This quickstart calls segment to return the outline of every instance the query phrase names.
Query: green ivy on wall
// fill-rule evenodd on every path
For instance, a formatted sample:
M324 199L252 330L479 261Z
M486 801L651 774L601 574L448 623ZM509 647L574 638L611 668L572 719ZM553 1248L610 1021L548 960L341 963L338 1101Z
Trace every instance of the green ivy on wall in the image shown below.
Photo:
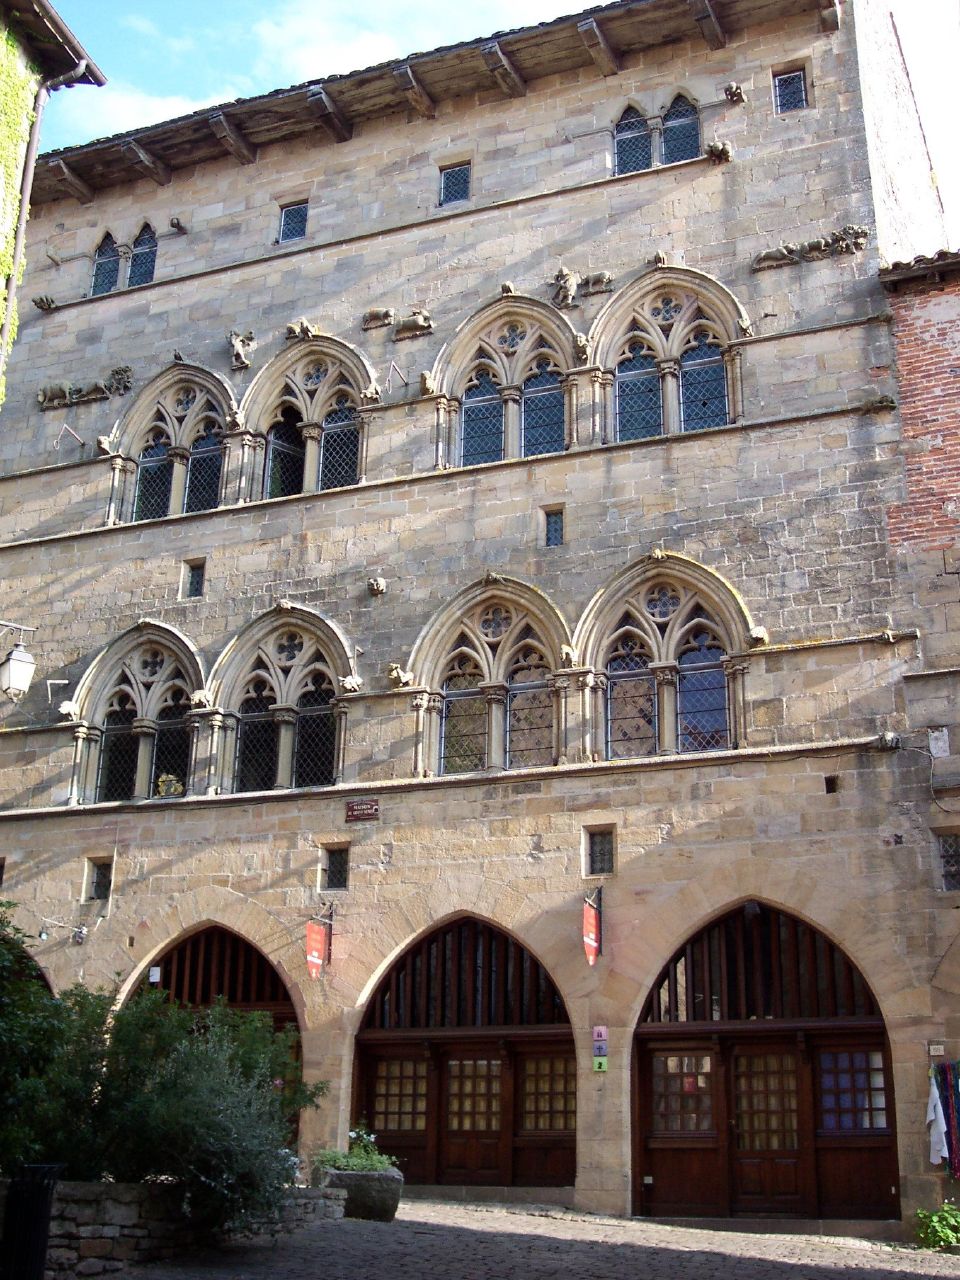
M6 316L7 296L1 284L9 278L13 264L13 253L20 202L21 171L32 119L32 107L37 77L25 61L22 50L9 31L2 31L0 42L0 326ZM13 314L9 342L15 338L17 317ZM5 395L5 380L0 380L0 405Z

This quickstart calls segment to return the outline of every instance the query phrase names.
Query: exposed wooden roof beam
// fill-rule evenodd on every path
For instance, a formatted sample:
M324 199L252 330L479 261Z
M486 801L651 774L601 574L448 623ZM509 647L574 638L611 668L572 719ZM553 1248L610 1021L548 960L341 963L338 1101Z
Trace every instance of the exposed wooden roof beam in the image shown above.
M226 151L240 163L246 165L254 163L256 159L256 149L252 147L241 131L220 111L210 116L209 121L210 128Z
M494 40L480 46L480 53L486 67L503 93L508 97L517 98L525 96L527 91L526 84L507 55L503 51L499 43Z
M840 22L840 12L838 0L820 0L820 27L825 32L835 32L839 30Z
M82 204L89 204L93 201L95 193L91 187L65 162L57 159L50 162L50 166L58 175L63 186Z
M595 64L604 76L609 76L617 73L620 68L619 58L612 49L595 19L584 19L576 25L581 38Z
M353 127L340 108L323 87L308 89L308 103L313 114L330 135L334 142L345 142L352 137Z
M150 178L160 186L168 185L172 180L172 170L160 160L144 149L139 143L132 139L125 139L121 144L121 151L124 157L142 176Z
M417 78L409 63L393 69L394 82L409 104L420 115L425 118L433 118L435 114L435 105Z
M695 20L709 48L716 50L722 48L726 45L726 36L717 17L711 0L688 0L688 4Z

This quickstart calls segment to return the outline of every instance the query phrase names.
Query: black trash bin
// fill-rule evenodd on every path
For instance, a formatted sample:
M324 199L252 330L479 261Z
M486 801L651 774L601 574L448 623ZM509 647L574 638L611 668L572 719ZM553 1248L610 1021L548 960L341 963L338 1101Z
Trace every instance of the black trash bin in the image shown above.
M46 1258L52 1202L55 1186L65 1165L59 1164L26 1164L15 1171L8 1187L0 1262L0 1274L4 1280L43 1280Z

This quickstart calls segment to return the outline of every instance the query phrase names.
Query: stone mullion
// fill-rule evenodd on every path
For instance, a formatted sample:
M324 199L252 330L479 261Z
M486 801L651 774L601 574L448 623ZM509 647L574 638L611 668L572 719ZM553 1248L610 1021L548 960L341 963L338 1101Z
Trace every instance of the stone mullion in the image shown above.
M563 676L571 683L565 693L565 753L567 762L579 762L591 759L593 678L593 673L586 669L570 669L563 672Z
M100 730L84 724L77 724L73 731L74 744L70 783L67 799L67 805L72 806L83 803L92 792L90 785L89 775L98 757L97 747L102 737Z
M663 163L663 126L662 117L648 117L646 122L650 131L651 151L651 166L655 167Z
M230 422L223 438L224 454L223 474L221 489L221 501L225 504L242 504L250 499L251 463L251 452L256 449L256 436L244 428L242 421L238 418L234 418Z
M305 447L303 479L303 493L317 493L319 486L320 452L323 429L321 424L316 422L305 422L300 425L300 431Z
M223 715L216 742L211 744L210 773L208 777L208 794L214 794L232 792L236 775L239 727L239 719L236 713L230 712Z
M346 751L348 716L348 705L345 699L337 698L333 702L334 713L336 720L334 772L333 779L333 785L341 783L344 779L346 764Z
M186 721L191 740L190 763L184 791L184 795L213 794L210 784L218 738L223 719L220 713L204 708L191 711L187 714Z
M154 746L157 729L156 723L152 720L138 717L133 721L132 730L137 740L138 753L133 798L140 800L150 798Z
M431 776L442 771L442 762L440 756L442 725L444 702L443 696L438 694L429 694L426 700L424 756L423 760L424 776Z
M728 410L728 422L740 424L744 419L745 414L743 396L742 373L742 348L737 347L723 351L723 358L726 381Z
M648 669L655 676L657 703L658 740L657 750L661 754L670 754L677 753L679 749L677 691L677 669L674 663L655 664L651 663Z
M435 453L434 464L436 469L445 469L455 464L456 452L456 435L459 418L459 402L440 395L435 401L434 444Z
M503 458L513 458L521 456L522 433L521 422L521 388L515 384L501 387L501 397L503 404Z
M271 710L271 716L278 727L277 771L275 781L273 785L274 789L287 789L293 786L294 770L294 755L296 731L297 712L295 707L275 705Z
M181 446L172 446L168 452L168 457L171 463L171 483L168 513L174 515L181 514L184 510L190 453L188 449Z
M581 374L566 374L561 377L560 382L564 397L564 448L569 449L579 443L582 435L580 419L580 407L587 399L580 394Z
M745 694L745 675L748 667L746 662L727 659L722 664L726 679L726 696L730 746L736 748L744 745L746 737Z
M424 761L429 758L426 754L427 750L427 738L429 726L428 717L429 695L422 691L414 695L411 701L411 708L415 715L412 769L412 776L417 777L427 776L427 769Z
M374 420L378 411L371 407L357 409L357 416L360 436L358 444L358 472L357 483L365 483L368 463L368 448Z
M548 682L551 688L553 697L553 718L554 732L553 763L566 764L569 758L569 700L570 678L567 673L557 673Z
M487 717L487 726L486 770L491 771L500 771L506 767L506 719L507 689L503 684L495 685L480 685L479 689L484 694Z
M681 428L680 381L680 365L678 360L670 358L656 360L661 380L663 434L677 434Z
M127 495L129 487L128 477L136 472L136 465L128 459L117 456L111 459L111 485L105 524L109 526L116 525L129 518Z
M591 431L591 443L611 443L616 437L614 375L605 370L597 369L591 372L591 408L592 412Z

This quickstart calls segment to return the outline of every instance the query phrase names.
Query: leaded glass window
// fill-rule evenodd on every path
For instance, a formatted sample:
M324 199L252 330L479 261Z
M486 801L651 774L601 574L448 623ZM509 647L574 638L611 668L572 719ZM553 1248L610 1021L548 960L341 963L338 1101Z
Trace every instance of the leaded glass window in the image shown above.
M326 672L318 671L312 675L309 687L301 694L297 704L298 711L294 755L294 774L293 785L297 787L329 786L334 782L336 725L333 707L334 689Z
M136 708L132 697L126 691L121 691L113 697L105 719L101 738L97 792L97 801L119 801L133 798L135 790L140 738L133 732L133 722L136 717Z
M193 512L211 509L219 504L223 450L221 434L215 423L208 422L199 436L194 440L190 452L184 507L184 512Z
M463 164L442 169L440 175L440 205L445 205L456 202L468 200L470 192L471 167L469 163Z
M118 249L113 236L109 232L104 235L95 253L95 266L91 292L92 297L108 293L117 288L119 278L120 258Z
M173 462L169 457L170 440L163 428L155 428L140 453L137 465L137 479L133 520L138 521L160 518L169 514Z
M236 773L234 790L240 792L273 789L277 781L278 753L278 725L271 712L276 700L266 681L254 680L240 706Z
M693 343L680 356L680 394L681 430L688 432L726 425L728 417L725 370L722 355L715 339L702 330L696 333Z
M281 208L278 242L282 243L293 240L304 238L306 233L308 210L308 202L304 201Z
M803 68L794 71L778 73L773 76L775 108L776 113L780 114L806 108L808 104L806 80Z
M481 367L475 373L470 384L464 392L461 416L462 441L461 454L461 464L465 466L502 460L504 451L504 413L500 390L487 369Z
M698 157L701 153L699 117L697 110L689 100L681 95L677 95L663 117L662 138L662 163L669 164Z
M187 788L190 754L190 734L185 718L190 708L189 695L182 689L174 688L157 716L157 725L154 739L150 796L176 796L184 794Z
M615 380L616 398L617 440L624 441L653 437L662 434L662 397L660 376L655 357L641 341L631 343L626 354L617 365Z
M483 679L481 668L472 654L460 652L456 654L449 664L443 686L443 700L440 760L440 772L455 773L479 770L487 766L487 714L486 699L479 687Z
M716 637L707 629L694 628L688 635L678 658L677 694L679 751L690 752L724 749L729 746L726 676L721 664L726 654Z
M649 169L652 164L652 151L651 132L645 118L633 107L627 107L615 128L615 173L619 175Z
M630 629L630 618L625 616L607 661L606 719L607 737L607 758L612 759L636 757L654 753L657 749L657 704L655 679L649 669L650 656L642 639L636 631Z
M518 768L554 764L553 694L546 680L549 668L542 654L532 645L524 644L515 656L508 679L507 710L507 767Z
M128 287L150 283L154 277L157 252L157 239L152 227L148 224L144 224L133 243L133 249L128 272Z
M265 497L274 498L294 495L303 492L305 449L295 410L285 409L280 422L275 423L268 432L265 468Z
M536 370L523 384L521 403L522 423L522 456L527 457L564 451L564 393L560 386L558 374L552 370L548 359L542 359L537 362Z
M357 484L359 476L360 425L356 409L347 396L339 396L334 407L324 418L321 446L319 489L323 490Z

